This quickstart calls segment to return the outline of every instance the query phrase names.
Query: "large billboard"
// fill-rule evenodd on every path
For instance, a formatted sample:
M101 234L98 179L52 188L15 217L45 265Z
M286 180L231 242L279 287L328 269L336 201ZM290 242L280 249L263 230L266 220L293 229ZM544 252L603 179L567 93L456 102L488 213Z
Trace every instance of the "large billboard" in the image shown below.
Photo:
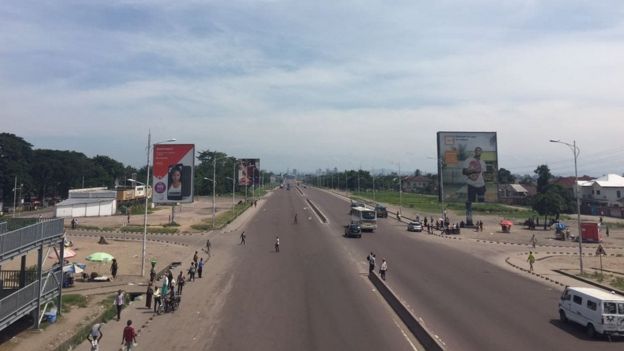
M194 144L154 144L153 189L153 203L188 203L193 202L193 189L195 150Z
M466 203L466 225L472 225L472 203L479 202L497 201L498 197L497 180L498 163L497 146L497 132L445 132L437 132L438 158L438 171L440 187L439 196L442 201L461 201Z
M238 159L238 182L239 186L244 186L259 185L260 181L260 159Z

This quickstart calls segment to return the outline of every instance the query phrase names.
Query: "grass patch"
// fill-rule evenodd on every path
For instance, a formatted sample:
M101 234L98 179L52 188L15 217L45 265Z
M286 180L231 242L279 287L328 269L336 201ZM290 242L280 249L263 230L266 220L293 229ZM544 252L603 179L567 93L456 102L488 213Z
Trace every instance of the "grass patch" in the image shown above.
M202 220L202 222L197 224L192 225L191 228L196 230L203 231L207 231L216 229L220 229L224 227L230 223L247 209L251 206L251 202L245 203L237 204L232 212L232 209L229 210L216 215L215 220L215 224L213 228L212 222L212 218L211 216Z
M163 225L163 227L178 227L181 225L174 221Z
M105 310L91 322L76 330L75 334L56 348L55 351L65 351L73 348L83 342L89 334L93 325L97 323L104 323L115 318L116 318L116 308L113 304L115 296L111 295L103 300L99 305ZM125 305L127 309L129 301L128 294L125 294Z
M624 278L618 277L614 277L614 279L612 279L611 284L614 287L621 290L624 290Z
M481 214L494 215L509 218L517 218L524 219L538 214L528 208L512 207L497 203L474 203L472 206L474 214ZM441 212L441 205L438 200L438 197L434 195L429 195L409 193L403 193L402 198L402 202L403 206L409 208L428 213L434 213ZM399 192L381 191L376 193L374 201L398 205L400 204ZM458 214L463 214L465 211L465 203L450 202L445 204L448 209ZM364 199L368 201L372 201L372 194L369 192L354 192L354 199Z
M63 294L61 300L62 298L62 312L65 313L70 312L71 308L75 306L79 308L83 308L87 307L87 301L88 303L87 297L82 295L76 294Z

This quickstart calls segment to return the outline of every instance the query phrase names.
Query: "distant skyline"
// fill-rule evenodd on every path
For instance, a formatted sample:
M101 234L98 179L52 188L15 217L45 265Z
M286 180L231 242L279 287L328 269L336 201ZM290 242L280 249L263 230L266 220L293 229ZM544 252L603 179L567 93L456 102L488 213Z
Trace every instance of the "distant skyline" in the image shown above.
M549 139L576 140L580 148L579 175L600 176L609 173L624 174L624 40L624 3L620 1L482 1L331 1L229 0L176 2L132 0L99 2L8 0L0 8L0 130L22 137L37 148L75 150L90 156L106 155L131 166L144 167L148 128L154 141L175 138L182 143L196 143L196 150L218 150L240 158L260 158L262 168L278 172L295 168L302 172L329 169L397 169L400 161L402 172L435 172L436 131L497 131L499 166L518 174L531 174L538 165L547 164L555 175L574 175L572 152L563 145L549 143Z

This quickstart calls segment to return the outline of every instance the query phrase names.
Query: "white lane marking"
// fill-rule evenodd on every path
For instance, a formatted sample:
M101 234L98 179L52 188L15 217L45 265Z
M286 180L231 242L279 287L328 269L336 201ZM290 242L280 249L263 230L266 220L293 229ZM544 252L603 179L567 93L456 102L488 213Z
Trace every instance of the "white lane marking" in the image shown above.
M405 339L409 344L413 350L418 351L419 351L417 347L413 344L408 335L401 326L395 319L394 316L392 319L397 328L400 330Z

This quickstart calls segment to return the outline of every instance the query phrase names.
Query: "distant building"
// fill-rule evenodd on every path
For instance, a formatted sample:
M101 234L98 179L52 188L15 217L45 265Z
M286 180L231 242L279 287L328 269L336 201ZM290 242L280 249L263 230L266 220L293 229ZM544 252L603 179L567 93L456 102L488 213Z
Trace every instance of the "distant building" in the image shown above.
M99 188L95 188L75 189L69 190L69 198L57 204L56 205L55 213L56 217L74 218L79 217L104 216L110 216L116 214L116 207L117 203L116 199L117 193L115 190L109 190L104 187Z
M523 204L529 196L529 191L523 185L519 184L499 184L499 201L510 204Z
M624 178L616 174L610 174L593 180L579 180L579 185L581 194L582 206L581 212L587 214L611 216L620 217L624 217Z
M410 176L402 178L402 190L406 192L422 192L430 189L433 183L433 179L423 176Z

